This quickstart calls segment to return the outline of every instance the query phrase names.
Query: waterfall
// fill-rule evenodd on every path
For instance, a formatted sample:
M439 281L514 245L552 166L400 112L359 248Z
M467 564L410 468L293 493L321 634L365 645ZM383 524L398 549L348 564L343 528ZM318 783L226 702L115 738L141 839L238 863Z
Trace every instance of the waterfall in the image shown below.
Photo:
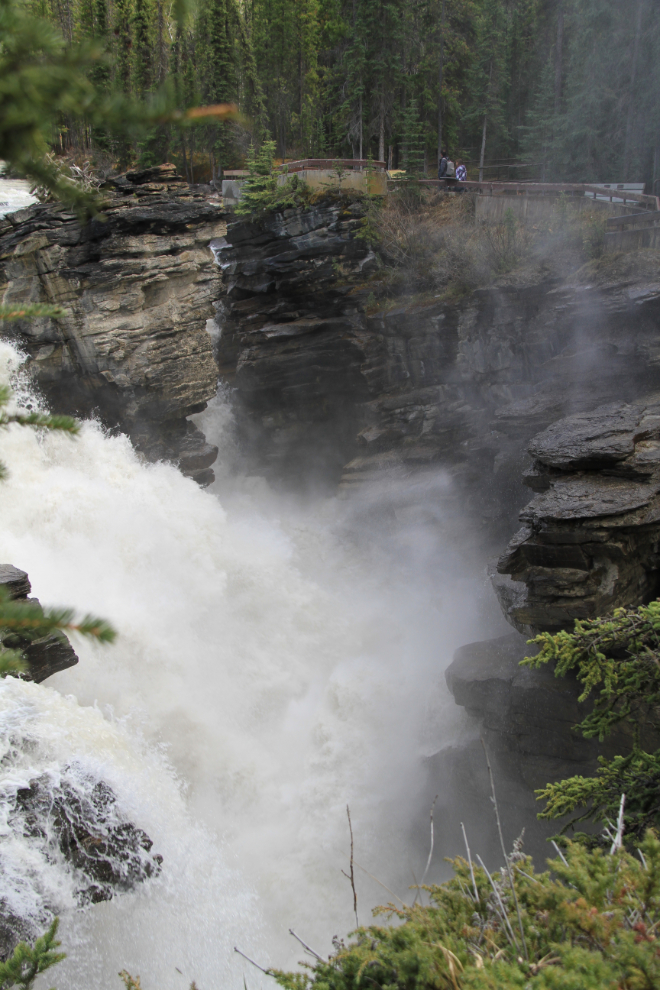
M454 520L442 514L447 483L440 473L426 478L427 496L406 507L383 490L357 506L328 497L297 499L272 492L262 478L240 476L226 398L221 393L204 417L209 438L221 445L218 483L204 492L169 464L144 464L124 436L110 436L95 422L85 422L79 438L12 427L0 435L0 456L11 472L0 486L0 560L26 570L43 604L69 604L109 619L120 633L113 647L74 642L81 663L37 686L10 678L0 682L0 730L5 746L19 746L6 788L39 775L56 783L73 772L78 783L100 777L114 790L119 812L149 835L164 863L159 875L104 904L76 906L65 864L40 859L39 850L0 819L0 857L6 869L32 877L19 906L37 916L48 896L61 914L61 937L69 957L48 979L61 990L94 986L120 989L117 972L125 968L150 988L187 988L193 978L203 990L271 984L232 951L236 944L263 965L290 968L304 954L287 932L291 927L322 954L354 926L352 892L341 870L349 867L348 803L353 822L360 922L370 922L372 906L392 898L364 870L404 897L427 854L410 843L411 828L429 815L418 803L424 783L424 758L457 736L463 718L445 689L443 672L457 644L487 636L480 601L483 580L450 538ZM19 401L27 401L17 353L5 344L0 346L0 380L12 379Z

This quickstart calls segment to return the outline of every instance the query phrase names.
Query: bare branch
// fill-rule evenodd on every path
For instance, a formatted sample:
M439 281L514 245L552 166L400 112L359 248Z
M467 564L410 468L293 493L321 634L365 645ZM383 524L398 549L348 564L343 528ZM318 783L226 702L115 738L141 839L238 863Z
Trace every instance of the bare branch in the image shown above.
M518 953L519 950L518 945L510 923L506 909L503 903L499 892L494 882L492 877L480 856L477 853L477 859L484 870L490 882L499 905L499 913L505 925L505 933L508 939Z
M368 876L382 887L389 893L405 907L406 905L405 901L397 895L388 887L381 881L354 860L356 866L364 872Z
M244 958L254 966L266 975L272 975L269 970L266 969L261 966L239 949L235 946L233 950Z
M353 894L353 906L356 920L356 924L359 928L359 922L357 908L357 896L355 884L354 867L354 839L350 814L350 809L348 803L346 808L351 841L350 862L350 875L345 873L345 871L341 871L350 881Z
M562 851L555 841L556 840L551 840L552 844L563 863L567 867L569 866L568 862L565 857Z
M432 804L430 814L430 824L431 838L429 854L424 872L421 881L421 885L423 885L425 880L431 863L434 845L434 820L433 818L434 808L439 796L437 793Z
M610 855L614 855L615 852L622 848L622 838L624 830L624 818L625 794L622 793L620 803L616 833L615 833L610 851Z
M482 737L481 740L486 759L490 781L492 796L492 801L494 808L502 850L510 883L517 914L521 937L526 960L529 962L529 959L520 909L515 886L513 869L509 861L504 842L503 837L500 818L497 803L493 775L485 743Z
M293 929L289 929L289 933L312 955L322 962L326 962L323 958L297 935Z
M479 898L475 878L471 856L464 824L460 822L467 854L467 859L470 869L471 878L475 897L475 902L479 903Z

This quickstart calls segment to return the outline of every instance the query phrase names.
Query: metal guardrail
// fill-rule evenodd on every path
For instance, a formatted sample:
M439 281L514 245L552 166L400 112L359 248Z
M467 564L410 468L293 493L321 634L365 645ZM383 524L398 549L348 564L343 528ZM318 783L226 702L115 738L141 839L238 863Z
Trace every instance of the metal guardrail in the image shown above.
M441 188L460 188L482 195L499 196L522 196L563 195L579 196L592 195L595 200L627 203L638 206L642 206L651 211L660 211L660 197L621 189L578 183L492 182L465 181L460 183L451 179L432 179L420 180L422 185Z

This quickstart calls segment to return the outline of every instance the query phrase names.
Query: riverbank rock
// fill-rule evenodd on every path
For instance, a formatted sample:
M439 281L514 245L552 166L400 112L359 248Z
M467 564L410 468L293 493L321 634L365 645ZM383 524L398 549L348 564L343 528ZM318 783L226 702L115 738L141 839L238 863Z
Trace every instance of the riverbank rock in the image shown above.
M79 659L66 636L62 633L54 633L49 636L28 640L16 635L3 638L3 645L9 648L22 650L29 669L21 674L21 678L39 683L53 674L77 664ZM30 596L31 586L27 573L11 565L0 565L0 586L9 592L11 600L21 602L39 604L39 600Z
M54 204L37 204L0 219L0 292L5 305L47 303L62 306L65 315L58 319L40 318L3 324L2 334L17 341L28 356L28 370L53 411L80 416L98 415L106 425L126 432L149 460L168 459L178 463L183 473L206 485L214 478L210 467L218 452L186 418L202 410L217 390L217 372L206 322L214 315L213 303L221 295L221 277L208 244L227 228L219 204L191 191L171 165L118 176L102 190L103 215L83 225L62 207Z

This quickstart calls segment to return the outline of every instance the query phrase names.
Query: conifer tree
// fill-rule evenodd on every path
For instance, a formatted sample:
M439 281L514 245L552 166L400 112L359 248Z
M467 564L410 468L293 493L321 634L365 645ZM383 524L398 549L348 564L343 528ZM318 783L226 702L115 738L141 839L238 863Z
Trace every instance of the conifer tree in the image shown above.
M143 98L150 90L154 80L154 51L153 10L150 0L134 0L133 30L135 41L134 73L135 91Z
M206 0L207 5L206 18L206 27L208 32L207 69L204 92L206 100L212 104L230 103L236 96L236 50L235 41L238 18L234 0ZM232 165L235 157L232 138L231 125L218 125L212 138L212 145L215 158L221 169Z
M417 101L413 98L409 103L403 115L402 130L402 136L403 150L402 163L408 177L413 178L424 177L424 145L423 126L420 122Z

